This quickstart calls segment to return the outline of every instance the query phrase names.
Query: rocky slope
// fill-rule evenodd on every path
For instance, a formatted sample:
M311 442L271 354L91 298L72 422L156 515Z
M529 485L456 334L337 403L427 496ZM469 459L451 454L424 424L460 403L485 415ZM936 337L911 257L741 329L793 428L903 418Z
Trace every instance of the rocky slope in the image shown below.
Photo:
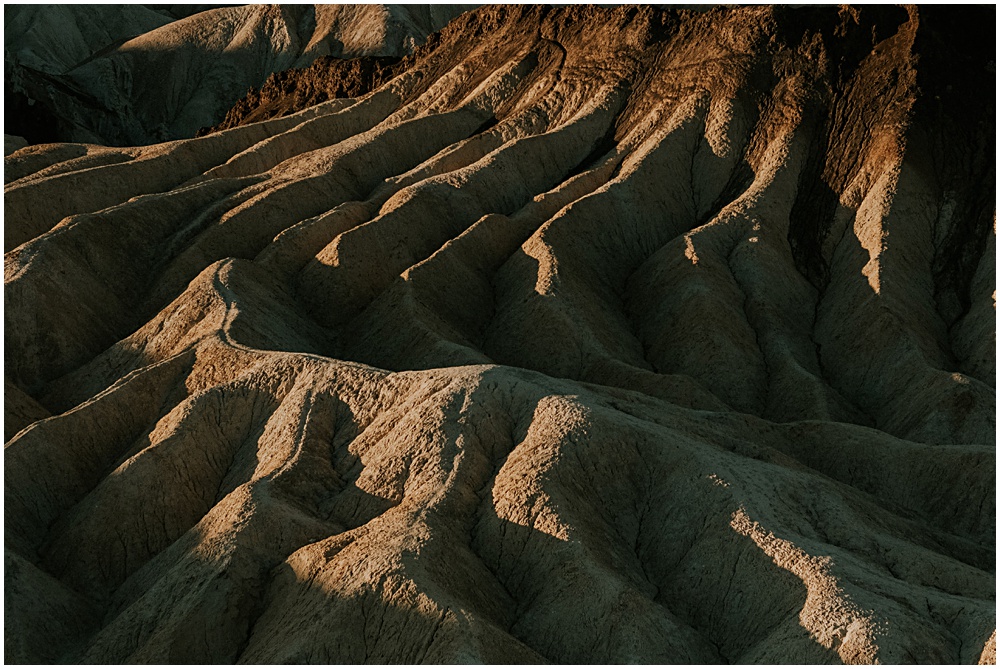
M465 8L451 5L254 5L213 7L172 21L170 5L158 11L141 6L56 6L23 5L5 8L5 69L7 133L25 136L32 143L62 140L117 145L144 144L193 136L199 128L218 123L233 104L252 87L260 86L272 72L308 65L319 56L403 56Z
M699 13L636 7L487 7L459 16L378 90L196 138L131 149L62 143L22 148L5 159L5 651L7 661L170 662L974 663L995 661L995 144L992 9L739 7Z
M197 137L247 124L284 116L333 99L360 97L380 87L409 67L409 58L366 56L346 59L329 56L317 58L308 68L293 68L272 74L259 89L253 88L230 109L220 123L198 130Z

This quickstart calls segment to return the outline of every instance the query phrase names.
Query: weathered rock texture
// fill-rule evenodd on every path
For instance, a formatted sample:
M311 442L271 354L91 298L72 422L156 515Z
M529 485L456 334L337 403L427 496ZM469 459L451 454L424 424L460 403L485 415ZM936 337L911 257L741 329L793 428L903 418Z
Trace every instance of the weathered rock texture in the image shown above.
M992 10L744 7L696 13L650 9L506 6L463 14L378 91L193 139L135 149L62 144L23 147L5 159L5 649L7 661L164 662L975 662L995 659L995 204Z
M346 59L330 56L317 58L308 68L294 68L272 74L259 89L253 88L228 111L224 119L214 126L202 128L197 133L198 137L238 126L284 116L333 99L361 97L386 83L410 66L410 58L368 56Z
M117 145L141 144L190 137L200 128L220 122L230 107L252 87L261 86L270 73L307 65L320 56L403 56L466 7L447 5L257 5L214 7L172 21L171 5L158 12L141 6L62 6L22 5L5 8L5 82L7 133L24 135L32 143L62 140Z

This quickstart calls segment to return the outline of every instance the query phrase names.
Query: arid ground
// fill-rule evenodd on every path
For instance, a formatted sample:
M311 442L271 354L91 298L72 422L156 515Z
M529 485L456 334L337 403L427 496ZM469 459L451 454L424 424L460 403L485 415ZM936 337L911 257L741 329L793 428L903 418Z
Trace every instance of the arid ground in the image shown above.
M292 6L206 7L5 7L4 379L5 661L115 663L995 663L996 615L995 7L894 7Z

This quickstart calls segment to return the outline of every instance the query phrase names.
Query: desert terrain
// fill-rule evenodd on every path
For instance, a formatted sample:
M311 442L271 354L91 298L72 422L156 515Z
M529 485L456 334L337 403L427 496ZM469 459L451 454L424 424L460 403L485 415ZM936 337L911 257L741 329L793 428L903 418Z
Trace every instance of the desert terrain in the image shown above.
M4 403L5 661L13 663L995 663L996 591L995 7L536 7L262 6L211 8L182 17L136 5L107 20L76 7L5 9L5 82L22 96L4 126Z

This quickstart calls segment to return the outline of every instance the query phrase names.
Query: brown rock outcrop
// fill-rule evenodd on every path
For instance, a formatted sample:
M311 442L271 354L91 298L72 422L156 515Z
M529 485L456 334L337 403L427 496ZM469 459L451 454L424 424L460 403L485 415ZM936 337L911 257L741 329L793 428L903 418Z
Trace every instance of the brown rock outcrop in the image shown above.
M286 70L272 74L259 89L253 88L227 112L226 116L219 124L199 130L198 137L235 127L287 115L333 99L360 97L379 87L407 68L406 59L370 56L348 59L326 56L317 59L307 68Z

